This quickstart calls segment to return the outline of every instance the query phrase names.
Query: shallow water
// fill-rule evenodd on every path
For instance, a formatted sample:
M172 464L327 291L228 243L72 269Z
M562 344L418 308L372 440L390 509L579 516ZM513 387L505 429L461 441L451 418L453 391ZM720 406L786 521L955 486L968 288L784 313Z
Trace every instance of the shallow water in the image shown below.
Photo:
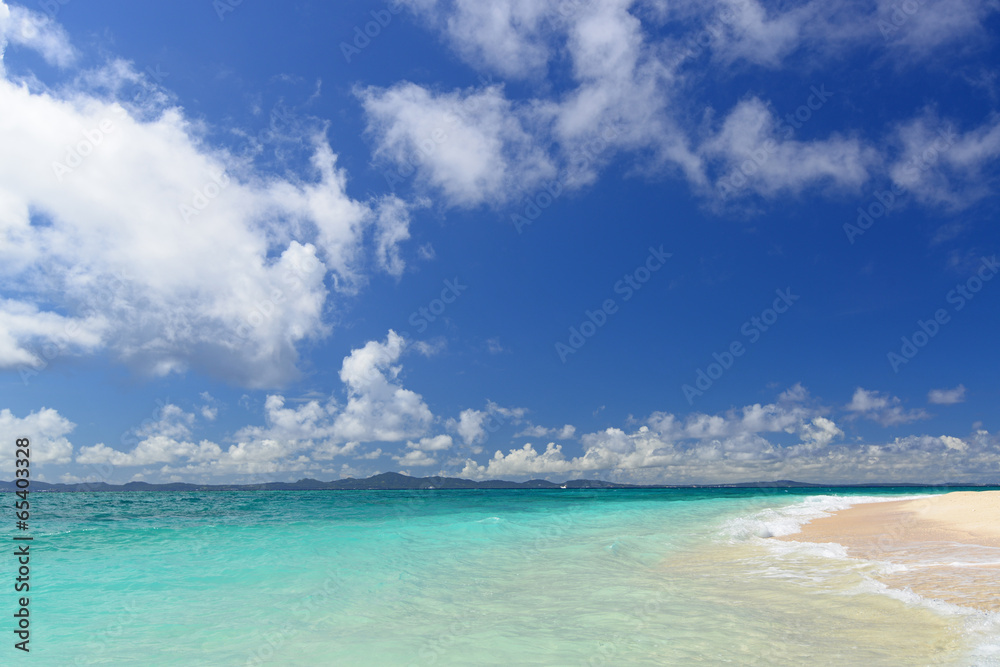
M453 665L664 665L681 664L792 665L983 665L996 663L997 617L886 587L884 563L845 558L842 548L771 541L765 536L792 531L802 521L874 491L835 489L796 490L558 490L32 494L38 525L32 549L32 663L43 665ZM11 581L11 558L0 561L0 576ZM903 496L920 490L880 489L879 495Z

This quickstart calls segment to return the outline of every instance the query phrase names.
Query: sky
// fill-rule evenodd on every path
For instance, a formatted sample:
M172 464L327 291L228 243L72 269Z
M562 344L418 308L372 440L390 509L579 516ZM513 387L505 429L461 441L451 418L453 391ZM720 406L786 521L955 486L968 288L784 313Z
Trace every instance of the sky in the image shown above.
M1000 483L1000 288L996 215L1000 177L1000 3L974 0L413 0L273 3L197 0L122 5L104 0L0 3L0 478L13 478L15 438L30 437L33 479L51 482L253 483L367 476L382 472L508 480L594 478L633 483L698 484L787 479L820 483L905 482Z

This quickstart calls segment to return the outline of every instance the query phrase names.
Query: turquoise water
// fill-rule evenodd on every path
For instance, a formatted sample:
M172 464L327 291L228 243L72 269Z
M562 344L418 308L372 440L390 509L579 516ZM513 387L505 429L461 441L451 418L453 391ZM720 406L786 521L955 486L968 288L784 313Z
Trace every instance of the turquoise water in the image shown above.
M869 576L879 564L848 559L832 550L767 540L767 535L793 532L800 522L867 496L909 496L931 490L870 490L528 490L452 491L125 493L32 494L36 530L32 551L32 665L672 665L676 664L793 665L997 665L997 618L885 589ZM27 664L6 644L0 650L0 664ZM13 581L13 558L0 560L2 581Z

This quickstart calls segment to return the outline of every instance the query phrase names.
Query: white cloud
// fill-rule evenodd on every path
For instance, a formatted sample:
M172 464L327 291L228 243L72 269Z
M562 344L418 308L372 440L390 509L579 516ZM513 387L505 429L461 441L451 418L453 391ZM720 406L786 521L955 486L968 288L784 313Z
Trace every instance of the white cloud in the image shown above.
M376 141L376 159L402 166L388 178L390 185L409 176L414 169L419 181L439 191L450 204L461 207L475 206L484 203L501 203L553 176L556 171L543 151L536 145L498 85L477 90L437 94L417 84L404 82L385 89L371 87L357 92L369 117L368 131Z
M205 129L171 104L169 95L149 83L127 63L114 61L58 89L47 89L34 78L22 82L0 77L0 104L5 109L0 141L5 147L0 172L0 278L17 299L0 295L0 367L32 370L64 354L94 354L104 351L142 373L158 376L193 368L250 387L276 387L297 377L298 345L329 333L323 314L328 301L327 279L338 294L355 294L365 280L367 230L373 229L375 263L394 276L405 268L397 248L409 235L407 211L393 198L363 204L346 194L346 174L335 166L337 159L321 133L299 137L313 150L308 174L279 176L258 172L245 160L208 144ZM40 49L59 64L69 64L70 47L55 23L1 4L5 40ZM37 23L38 35L31 39L16 38L27 17ZM126 102L125 91L140 84L147 93ZM62 303L58 313L47 304ZM46 347L56 353L39 356Z
M397 441L426 434L434 416L419 394L403 388L396 380L402 368L396 364L403 351L405 342L401 336L390 330L385 343L371 341L362 348L354 350L343 362L340 377L348 389L349 400L343 411L338 415L334 427L337 436L345 440L378 441Z
M419 395L402 387L397 379L402 367L396 365L404 350L405 342L391 330L384 342L372 341L353 351L344 360L340 375L347 391L347 403L342 406L332 396L325 400L309 399L293 407L286 406L289 400L280 395L268 395L264 403L265 425L243 427L233 434L228 448L207 440L195 443L191 437L196 416L170 404L163 407L158 418L136 429L137 445L129 452L118 451L102 443L81 448L76 460L83 464L107 463L117 466L134 466L164 463L172 474L189 475L261 474L305 470L315 462L356 454L362 458L379 457L382 451L363 453L358 450L362 442L399 441L424 435L433 421L432 413ZM412 447L430 452L441 451L451 447L452 439L447 434L419 440Z
M121 440L125 443L139 441L130 452L118 451L102 443L80 448L75 459L77 463L91 465L109 464L113 466L139 466L174 462L181 458L193 461L204 462L218 458L222 453L220 447L214 443L204 440L197 444L191 441L192 429L196 421L196 416L173 404L164 404L160 410L158 420L148 420Z
M770 10L754 0L731 0L715 5L721 7L724 19L719 22L722 34L712 43L713 53L717 59L730 63L738 59L769 67L778 67L787 56L798 47L802 39L803 22L813 17L811 3L783 12L779 9Z
M278 442L295 443L326 439L332 434L331 415L336 413L337 405L333 398L322 403L317 400L308 400L295 407L286 407L286 397L279 395L269 395L264 402L266 427L247 427L237 432L235 438L241 442L261 442L269 439Z
M2 58L7 43L26 47L36 51L51 65L66 67L72 64L77 56L63 28L41 13L16 5L12 6L0 1L0 73L4 72Z
M968 438L918 435L899 438L884 444L862 443L827 446L842 435L830 421L820 417L802 425L800 444L782 445L749 430L734 430L732 436L674 440L645 425L631 433L615 428L583 435L584 454L574 457L567 456L560 446L550 443L542 453L530 444L504 453L498 450L484 465L467 459L460 475L476 479L554 476L558 478L593 477L633 483L704 484L792 479L810 482L845 483L899 481L930 483L954 481L980 482L997 480L996 456L1000 453L1000 441L983 430Z
M968 446L962 439L944 435L939 437L940 441L948 448L956 451L963 452L967 450Z
M605 475L635 479L681 479L688 481L713 477L728 481L757 469L762 473L787 457L823 456L822 451L844 434L833 421L818 414L818 409L809 407L810 395L801 385L795 385L772 404L754 404L719 415L695 413L682 419L670 413L656 412L649 418L648 424L631 433L613 427L580 436L584 452L578 457L566 457L560 446L550 443L544 452L538 452L530 443L505 454L499 450L484 466L468 460L462 474L478 478L512 475L555 474L582 475L599 471ZM763 434L798 435L799 443L787 446L771 443Z
M192 461L214 461L223 453L217 444L204 440L199 444L187 441L179 441L168 437L156 435L143 440L129 453L115 450L102 443L91 446L81 447L76 457L76 463L92 465L107 464L114 466L138 466L173 462L182 458Z
M516 433L513 437L520 437L525 436L539 438L551 438L559 440L566 440L574 437L576 430L574 426L568 424L560 428L547 428L535 425L530 425Z
M694 119L706 66L727 73L754 67L815 68L820 62L843 58L858 50L882 52L895 64L911 65L962 39L976 40L985 35L984 22L997 7L994 2L927 0L891 36L879 34L878 21L899 10L899 2L834 3L812 0L778 6L753 0L659 3L624 0L590 3L532 2L512 0L486 4L465 0L411 0L407 3L471 66L525 80L526 92L516 99L500 86L482 86L478 91L439 93L408 83L384 89L368 88L362 96L381 158L418 171L418 181L440 191L449 204L464 207L507 202L542 186L541 171L570 191L594 182L603 166L624 152L632 156L637 171L680 173L702 197L733 176L748 183L735 189L739 195L753 193L770 198L815 187L854 192L882 169L886 158L872 142L849 130L819 139L795 139L778 132L767 102L754 96L719 114L725 120L716 134L706 134L706 118ZM972 177L981 165L991 164L997 155L993 120L967 136L966 151L954 150L954 169ZM449 110L486 99L490 114L473 113L475 132L462 125L461 149L432 139ZM959 196L943 185L918 190L924 203L974 199L988 191L978 177ZM537 81L555 61L569 64L569 87L557 94ZM533 165L529 177L504 178L517 163ZM737 170L745 166L754 172L747 180ZM899 165L895 165L893 178L901 178Z
M401 276L405 268L405 262L400 258L399 244L409 239L410 235L409 227L410 221L409 209L404 201L393 195L380 200L377 213L375 237L375 255L380 269L397 278Z
M459 476L478 479L502 477L521 477L530 475L563 474L580 469L577 461L568 461L563 455L560 445L549 443L543 453L537 452L531 444L525 444L521 449L511 449L506 456L498 450L493 458L488 461L486 465L480 465L468 459Z
M453 446L453 441L450 435L440 435L432 437L426 437L415 443L411 441L407 443L407 448L416 449L427 452L432 452L443 451L449 449Z
M996 169L1000 155L1000 116L993 115L981 125L964 133L959 133L954 123L940 119L933 110L925 109L921 114L897 126L893 138L900 152L888 171L897 188L903 189L918 201L926 204L943 206L953 210L961 210L992 193L991 181L995 178Z
M947 405L961 403L965 401L966 388L961 384L956 387L951 389L937 389L929 391L928 396L928 402L932 404Z
M527 410L523 408L506 408L492 401L487 401L486 410L467 409L460 412L459 419L449 418L446 423L446 428L461 437L465 445L472 447L473 454L482 451L480 445L488 439L490 434L495 432L505 424L520 424L523 420Z
M848 190L855 190L868 180L870 170L879 160L874 149L866 147L858 139L833 136L825 140L799 141L788 138L790 126L779 137L776 120L765 103L757 97L739 102L724 120L718 133L703 144L699 150L707 160L718 160L721 177L716 186L725 195L747 191L771 197L785 193L797 194L807 187L826 183Z
M942 47L961 41L968 45L989 39L983 24L991 12L995 12L998 8L995 2L979 0L923 0L905 5L895 0L877 0L878 28L881 36L894 48L905 52L905 57L915 60L921 60L928 57Z
M486 412L473 409L466 409L461 412L458 420L450 418L447 423L448 428L458 434L463 440L464 444L471 446L480 444L488 438L487 431L484 425L489 416Z
M399 456L394 456L393 459L403 466L409 466L424 467L434 465L438 462L435 457L421 450L412 449Z
M884 426L890 426L902 424L930 417L925 411L918 409L908 411L903 408L899 398L889 395L883 395L876 391L868 391L858 386L850 403L844 407L855 416L861 416L879 423Z
M439 436L421 438L418 442L407 442L405 450L392 458L404 466L410 465L420 467L434 465L438 462L434 454L450 449L453 445L452 437L448 435L437 435Z
M100 346L103 335L110 325L106 317L98 314L82 317L68 317L49 311L41 311L33 304L3 298L0 302L0 367L30 367L21 374L35 374L34 368L46 366L49 360L65 354L79 354L92 352Z
M114 449L102 443L81 447L75 460L79 464L99 465L104 464L119 467L125 467L162 464L161 473L179 474L181 479L190 479L192 475L226 476L239 473L256 474L305 469L311 460L302 454L296 455L304 446L298 441L280 441L266 436L267 430L259 427L248 427L239 431L243 438L226 448L207 440L196 442L157 435L143 439L132 451L125 452Z
M28 438L30 442L29 452L31 464L43 464L50 463L61 464L69 462L72 456L73 446L66 436L74 430L76 425L51 408L42 408L22 418L17 417L8 409L0 410L0 470L10 472L15 470L16 459L24 457L15 456L17 438Z
M844 432L836 426L834 422L824 417L815 417L810 423L801 427L802 437L803 441L811 443L818 447L825 447L835 440L844 437Z
M519 78L542 73L545 69L549 55L543 23L551 9L548 2L536 0L498 0L486 3L475 0L432 1L418 0L408 4L445 34L452 45L467 62L485 67L506 76Z
M658 411L635 431L613 427L581 435L577 454L563 449L578 445L549 443L544 448L532 443L503 450L497 447L486 461L454 459L455 440L448 433L395 439L388 455L404 469L439 465L442 454L450 457L444 465L457 467L439 473L475 478L597 478L628 482L694 484L794 479L812 482L974 482L997 481L1000 439L983 430L962 437L951 435L909 435L886 442L845 441L843 432L800 384L796 385L768 404L753 404L718 414L694 413L682 416ZM161 467L142 471L154 482L172 478L259 481L269 475L320 474L316 471L333 469L323 463L338 456L371 461L384 455L382 448L365 452L357 440L345 441L336 424L342 411L335 401L303 400L292 408L284 397L272 395L265 402L265 425L240 428L225 447L193 436L199 422L196 415L170 404L134 431L140 442L129 452L116 451L102 443L78 449L77 464ZM74 448L66 438L74 425L53 410L42 410L19 421L7 411L0 412L0 435L7 433L7 443L26 431L45 456L45 462L67 463ZM863 390L856 392L848 412L898 424L897 399ZM385 342L360 348L349 356L348 376L374 367L380 376L395 357L390 335ZM523 424L525 409L505 408L491 402L484 411L466 411L467 423L482 429L470 428L464 433L472 438L488 437L488 418ZM462 419L451 424L457 431Z

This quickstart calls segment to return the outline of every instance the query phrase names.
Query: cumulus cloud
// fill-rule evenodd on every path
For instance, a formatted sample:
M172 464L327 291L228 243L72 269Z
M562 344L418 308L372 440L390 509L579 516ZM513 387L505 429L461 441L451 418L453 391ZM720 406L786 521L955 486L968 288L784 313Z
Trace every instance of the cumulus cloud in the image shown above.
M925 109L919 115L897 125L893 139L899 153L889 168L889 175L898 188L912 194L917 201L954 210L964 209L992 193L991 183L995 178L1000 158L1000 116L994 114L978 127L960 134L954 122L940 118L932 109Z
M551 8L548 3L535 0L499 0L485 4L474 0L412 0L408 4L433 26L444 33L447 39L466 61L490 69L510 78L521 78L539 74L545 70L549 55L549 49L545 32L545 23L550 17Z
M453 206L465 207L488 203L502 203L554 175L554 168L545 153L535 145L523 122L498 85L476 90L437 93L414 83L404 82L385 89L370 87L358 93L369 119L368 131L376 143L375 158L396 166L397 170L387 177L391 186L415 173L418 180L436 190Z
M505 455L498 450L493 459L489 460L486 465L480 465L468 459L460 475L477 479L500 477L504 476L521 477L530 475L563 474L583 469L578 461L569 461L564 456L560 445L549 443L543 453L537 452L531 444L525 444L521 449L512 449Z
M366 459L371 454L359 450L361 442L399 441L424 435L435 418L420 395L401 386L398 379L401 368L397 363L404 351L405 341L391 330L384 341L371 341L344 358L340 375L347 393L347 403L342 405L333 397L296 401L297 405L287 405L292 401L281 395L268 395L264 404L265 425L243 427L235 432L228 447L206 440L195 443L191 433L197 417L172 404L162 407L158 418L136 430L135 437L139 441L131 451L118 451L102 443L80 449L77 463L122 466L162 464L173 474L204 474L263 473L304 470L316 462L354 454ZM451 436L442 435L418 440L412 448L427 452L443 451L452 445Z
M859 188L868 178L872 167L880 161L875 150L862 144L859 139L834 136L824 140L798 141L790 138L792 127L786 125L779 136L777 121L765 103L757 97L739 102L727 116L717 134L702 144L700 151L707 159L717 161L722 177L716 184L722 195L744 192L755 192L769 197L784 193L796 194L808 186L827 184L850 190Z
M593 476L642 483L710 483L784 479L837 482L900 480L922 482L993 480L1000 471L989 459L1000 451L1000 440L983 430L965 439L952 436L906 436L887 443L843 442L844 432L816 406L802 387L797 385L768 405L755 404L716 415L697 413L681 417L667 413L655 413L640 429L630 432L614 427L582 435L583 452L577 456L569 456L552 442L541 451L530 443L505 453L499 450L483 464L468 459L461 474L478 479L498 477L526 477L542 475ZM897 418L892 399L868 391L854 396L852 412L870 412L893 423ZM791 434L796 440L781 442Z
M51 408L42 408L22 418L17 417L8 409L0 410L0 467L0 471L11 472L15 469L16 457L16 440L20 438L28 438L30 442L30 459L33 464L63 464L72 460L73 446L66 436L74 430L76 425Z
M683 1L671 3L629 0L589 3L505 1L485 5L465 0L409 0L406 4L470 66L524 82L517 96L498 84L444 93L410 83L367 89L361 94L380 158L398 166L395 182L416 171L418 184L437 190L451 206L509 203L553 178L567 191L589 185L609 162L625 154L638 170L682 175L702 197L710 198L734 176L745 183L725 192L773 198L814 187L853 192L875 176L884 174L888 157L877 142L846 129L818 138L794 138L778 130L768 102L757 94L720 111L721 127L706 133L704 118L696 121L697 110L709 106L698 91L707 71L742 71L748 66L776 69L806 68L862 50L879 52L896 65L913 65L962 39L979 40L997 3L963 0L952 7L948 0L929 0L900 18L899 2L832 3L815 0L778 5L751 0ZM951 181L915 189L923 203L970 201L986 193L978 170L993 163L996 154L992 120L968 134L964 149L953 151ZM460 141L445 140L443 119L467 106L477 110L467 115L474 129L461 122L455 129ZM557 93L540 82L554 63L567 65L568 86ZM906 154L899 164L889 164L893 178L902 183ZM889 19L891 35L875 27ZM920 177L941 182L943 175Z
M598 471L612 477L678 479L690 480L710 472L727 480L754 469L767 470L769 466L790 456L814 456L844 435L832 420L822 416L803 387L797 385L780 395L777 402L765 405L755 404L716 415L694 413L682 418L670 413L656 412L636 431L630 433L614 427L582 435L583 454L575 457L566 457L561 446L551 443L540 453L531 443L504 453L498 450L484 465L468 459L462 474L477 478L517 475L562 473L580 476ZM767 434L797 435L798 442L785 447L768 439Z
M878 0L876 14L878 21L877 25L880 34L892 48L903 51L908 59L922 60L942 47L961 41L970 44L983 42L988 36L984 28L984 21L999 8L996 3L982 0L923 0L919 3L903 5L893 0Z
M106 317L98 313L83 317L69 317L49 311L41 311L36 305L11 299L2 299L0 305L0 367L19 367L23 379L38 372L33 369L47 365L47 360L65 354L82 354L92 352L101 345L103 334L111 326Z
M410 220L409 209L404 201L394 196L388 196L379 203L377 214L375 237L376 245L375 254L380 269L397 278L401 276L405 268L405 262L400 255L399 245L410 238L410 232L409 228Z
M853 417L863 417L879 423L884 426L894 426L928 418L928 414L921 409L905 410L899 398L889 395L885 395L875 391L871 391L858 387L855 392L850 403L846 405L845 409L852 413Z
M26 47L38 52L49 64L60 67L67 67L73 63L76 58L76 53L64 29L44 14L17 5L11 6L0 1L0 74L3 70L2 56L5 46L9 44Z
M148 420L122 439L125 444L138 441L134 448L127 452L116 450L103 443L81 447L76 456L75 462L88 465L139 466L169 463L182 459L205 462L218 458L221 454L219 446L208 441L197 443L191 441L192 428L195 424L196 416L173 404L165 404L160 408L157 420Z
M932 404L947 405L960 403L965 401L966 388L961 384L956 387L951 389L935 389L928 392L928 402Z
M568 424L560 428L547 428L536 425L530 425L516 433L513 437L519 437L552 438L558 440L563 440L572 439L577 429L573 426Z
M393 457L400 464L406 466L416 466L420 467L433 465L437 464L436 454L450 449L453 445L453 441L450 435L439 435L432 437L425 437L416 442L411 441L407 442L406 447L400 454Z
M477 454L482 451L480 445L488 439L490 434L495 432L505 424L520 424L523 420L527 410L523 408L510 408L504 407L492 401L487 401L486 410L466 409L461 412L458 419L450 418L446 421L446 429L460 436L465 445L471 447L472 451Z
M421 438L419 442L408 442L407 447L427 452L434 452L447 450L451 448L453 444L452 436L444 435L437 435L439 436Z
M49 89L33 77L16 81L3 70L0 87L4 118L0 133L5 158L0 161L0 271L6 294L0 294L0 367L30 372L63 355L106 353L144 374L160 376L193 368L248 387L276 387L298 377L298 346L326 336L330 328L323 315L333 296L354 294L364 283L370 237L376 266L395 276L406 267L398 248L409 236L407 209L395 197L363 203L347 195L347 177L323 134L314 132L300 138L311 150L310 164L299 173L268 174L205 139L205 129L126 62L113 61L95 70L84 72L59 89ZM27 10L0 4L0 41L37 50L58 65L72 64L72 49L58 25ZM147 93L128 100L125 92L140 84Z
M459 435L465 444L470 446L477 445L483 442L488 438L485 426L486 421L489 416L486 412L473 409L466 409L461 412L458 419L450 418L447 423L448 428Z
M419 449L412 449L399 456L394 456L393 459L403 466L425 467L437 464L437 459L432 455Z
M582 435L583 453L573 457L551 442L542 451L531 443L504 452L499 450L483 464L468 458L460 474L477 479L501 477L522 478L535 476L596 477L626 482L692 484L765 481L784 479L832 483L881 482L888 480L931 483L953 481L981 482L995 481L1000 472L994 460L1000 451L1000 438L981 430L968 437L912 435L881 443L860 440L851 444L843 441L844 434L830 418L821 416L802 391L790 390L772 404L747 406L718 415L694 414L683 417L658 412L634 432L613 427ZM881 403L869 396L864 404ZM783 442L791 434L796 439Z
M844 437L844 432L831 420L824 417L814 417L810 423L802 426L800 430L804 442L813 444L818 447L825 447L835 440Z
M371 462L387 454L403 469L443 466L440 473L477 479L574 478L585 477L637 483L702 484L790 479L826 483L885 482L997 482L1000 438L982 429L966 435L907 435L886 442L859 437L848 441L830 413L797 384L769 403L748 405L717 414L655 412L636 429L611 427L579 436L579 444L553 442L497 448L484 460L455 453L458 442L451 434L429 434L430 421L406 436L398 432L386 442L388 451L361 447L370 438L387 437L374 429L360 439L348 439L338 423L346 407L332 398L294 400L275 394L265 399L263 424L240 428L219 444L195 435L204 423L198 412L167 404L122 440L136 444L126 452L99 443L77 449L76 464L136 468L149 481L191 480L260 481L262 475L321 474L332 469L326 462L336 458ZM8 444L18 437L32 437L33 459L47 466L69 463L74 449L67 437L75 426L52 409L43 409L20 420L8 410L0 411L0 433ZM462 418L448 421L465 446L491 434L491 421L524 425L524 408L506 408L489 401L485 410L465 410L466 429L461 433ZM392 336L357 349L345 359L346 377L367 373L389 381L387 370L398 358ZM859 415L892 424L900 419L894 398L861 389L844 409L849 419ZM353 476L374 473L348 466ZM114 475L105 467L101 477L109 482Z
M433 415L419 394L402 387L397 380L401 367L396 364L403 352L405 341L401 336L390 330L385 343L371 341L362 348L354 350L343 362L340 377L347 387L349 399L342 413L338 415L334 427L338 436L346 440L381 441L393 441L423 435L433 420Z

